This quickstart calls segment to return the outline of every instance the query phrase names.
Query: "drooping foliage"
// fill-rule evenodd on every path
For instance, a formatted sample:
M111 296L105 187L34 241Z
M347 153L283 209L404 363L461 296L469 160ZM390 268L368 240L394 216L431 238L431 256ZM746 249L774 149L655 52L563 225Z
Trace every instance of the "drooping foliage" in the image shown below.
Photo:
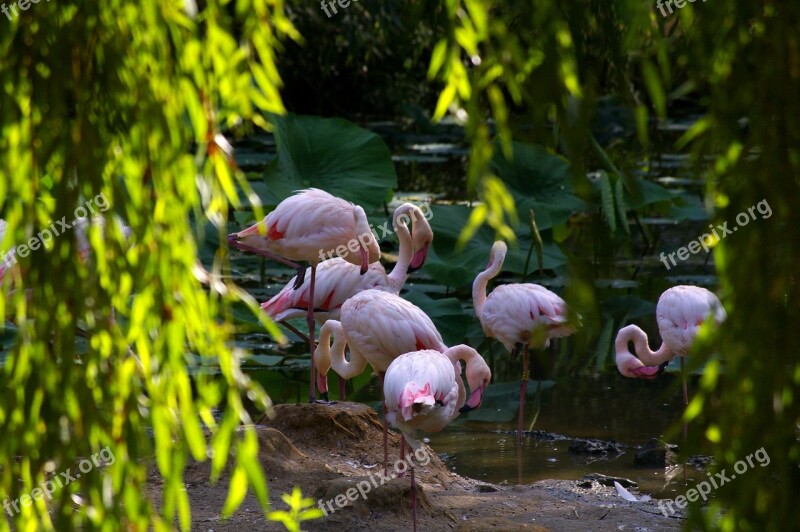
M248 396L263 409L271 407L265 392L238 369L244 352L231 346L230 301L241 298L257 309L254 300L220 277L228 260L223 252L203 268L196 262L197 251L190 221L210 219L223 234L230 204L239 205L249 186L235 165L222 132L250 124L265 125L265 114L283 112L275 56L279 38L299 38L278 0L100 2L66 1L34 3L12 20L0 22L0 211L8 224L2 246L18 245L18 263L4 279L0 316L15 321L17 343L5 362L4 389L0 397L0 499L19 500L18 511L5 511L0 529L45 529L190 528L189 504L181 473L188 459L211 460L214 478L232 458L231 486L223 513L231 513L241 502L250 486L266 513L269 506L265 479L256 459L257 439L241 397ZM95 222L87 232L92 253L79 261L73 228L52 232L86 213L120 217L132 229L129 239L107 222L105 231ZM160 516L145 495L151 456L164 481ZM74 480L53 491L51 501L31 490L71 468ZM217 360L221 376L190 376L195 357ZM107 450L91 470L76 476L76 462L102 451ZM79 327L91 335L83 350L74 341ZM20 245L27 242L33 251L25 254ZM209 446L203 429L212 432Z

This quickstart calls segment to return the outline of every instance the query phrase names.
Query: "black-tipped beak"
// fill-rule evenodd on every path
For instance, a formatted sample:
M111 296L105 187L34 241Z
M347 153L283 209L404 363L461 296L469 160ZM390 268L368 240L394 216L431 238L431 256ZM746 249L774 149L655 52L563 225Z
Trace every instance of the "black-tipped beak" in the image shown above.
M476 409L480 407L482 402L482 396L485 390L485 386L481 386L473 391L472 392L462 408L458 410L461 413L466 413Z
M660 376L665 370L669 363L669 361L666 361L658 366L659 369L657 373L656 372L656 376Z
M428 251L429 249L429 245L425 245L425 246L416 252L413 257L408 269L408 272L411 273L421 268L424 264L426 260Z
M228 244L231 246L235 246L236 242L237 244L239 239L239 234L237 233L232 233L227 236Z

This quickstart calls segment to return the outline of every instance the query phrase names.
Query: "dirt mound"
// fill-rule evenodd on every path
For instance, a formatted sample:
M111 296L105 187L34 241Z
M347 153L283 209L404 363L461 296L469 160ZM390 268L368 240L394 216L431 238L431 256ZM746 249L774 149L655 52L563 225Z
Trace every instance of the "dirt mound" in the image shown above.
M619 530L623 529L678 530L683 524L682 515L663 517L656 501L632 503L623 500L615 491L597 482L577 481L545 481L525 486L505 486L489 484L462 477L450 471L436 454L425 444L415 454L406 446L404 459L400 460L400 438L394 433L389 434L389 469L384 473L382 426L376 412L365 405L342 402L331 405L311 404L277 405L272 418L264 418L256 428L260 444L259 460L268 478L272 508L285 509L279 495L300 486L304 494L315 499L327 514L322 519L302 524L305 531L338 531L411 530L411 489L407 464L413 464L418 486L418 522L420 530ZM190 461L185 474L186 489L191 502L193 529L221 531L283 530L282 525L267 520L252 494L248 494L242 506L230 519L223 521L218 517L229 487L230 469L225 470L216 484L209 483L210 464ZM158 502L162 484L161 478L153 474L148 492Z

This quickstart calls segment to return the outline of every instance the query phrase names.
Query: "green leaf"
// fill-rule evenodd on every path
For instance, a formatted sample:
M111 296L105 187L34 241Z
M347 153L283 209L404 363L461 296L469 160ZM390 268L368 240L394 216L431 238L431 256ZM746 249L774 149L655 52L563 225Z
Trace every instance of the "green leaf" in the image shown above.
M227 497L220 515L224 518L229 517L241 504L247 493L247 474L243 465L237 464L234 469L231 478Z
M278 155L265 171L264 182L268 185L270 196L261 200L266 204L276 204L297 190L314 187L363 206L367 211L381 207L389 191L397 186L397 177L388 147L378 135L343 119L333 119L289 114L285 116L271 115L270 120L274 126Z
M614 185L614 199L617 213L623 229L630 236L630 229L627 216L627 208L625 202L623 180L618 178Z
M604 217L612 233L616 231L616 215L614 198L609 176L605 171L601 171L599 181L601 196L601 206Z
M436 236L425 266L425 272L444 285L452 287L470 286L476 275L486 267L491 247L497 235L491 228L485 225L479 228L461 250L457 246L457 241L472 211L469 207L462 205L442 206L433 204L430 222ZM521 275L524 271L527 253L531 245L530 229L527 220L514 227L517 238L517 245L510 246L503 269L504 272L513 272ZM544 243L543 252L544 269L556 269L566 264L566 258L557 245L547 239L547 235L543 234ZM539 219L539 214L537 210L537 224Z
M642 73L646 87L652 101L657 114L661 118L666 117L666 98L664 88L658 72L655 66L648 60L642 61Z
M601 332L597 341L597 345L595 351L595 370L599 372L603 369L607 358L612 349L613 343L612 339L614 322L612 319L605 319L603 325Z
M501 149L496 149L490 166L506 185L514 197L517 212L527 212L532 208L536 214L537 227L542 231L565 222L576 211L586 211L586 204L573 194L571 167L570 163L561 157L548 152L545 148L537 145L513 142L513 155L511 160L507 159Z
M434 299L415 288L403 294L404 298L422 309L436 325L446 345L451 346L464 342L471 318L464 310L461 303L456 298Z

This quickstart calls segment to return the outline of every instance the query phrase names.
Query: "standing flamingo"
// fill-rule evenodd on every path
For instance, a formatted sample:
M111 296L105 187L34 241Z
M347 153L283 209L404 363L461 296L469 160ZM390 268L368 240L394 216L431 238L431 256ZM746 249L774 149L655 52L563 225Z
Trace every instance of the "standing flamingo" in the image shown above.
M404 438L415 452L422 446L416 435L416 431L439 432L461 413L479 407L480 399L476 405L473 398L477 392L482 394L491 379L491 370L477 351L466 345L458 345L447 349L444 353L432 350L420 350L404 354L396 358L386 370L383 388L385 406L387 410L386 419L393 426L401 430ZM411 487L414 530L416 530L417 512L415 475L413 463L408 463L411 473ZM471 400L467 401L461 374L461 360L467 365L466 374L471 393Z
M493 244L487 269L477 276L473 284L472 294L475 311L487 337L498 339L515 357L521 346L524 347L522 380L520 390L520 407L518 425L517 442L521 443L523 423L523 412L529 376L529 344L536 349L543 349L548 346L551 338L570 336L576 329L568 320L568 310L565 301L554 293L539 285L533 284L509 284L497 286L487 298L486 291L487 283L501 271L508 248L504 242L498 241Z
M379 261L370 264L368 271L362 275L358 266L337 257L320 263L317 267L313 306L315 320L321 324L330 319L338 319L341 306L348 299L360 291L373 288L399 294L406 281L408 274L422 267L433 239L433 233L421 210L415 205L406 202L394 211L393 224L399 240L399 252L397 262L388 276ZM305 315L308 304L310 287L308 277L295 289L297 278L293 279L268 301L264 302L261 306L273 320L281 322ZM411 233L403 220L403 216L409 217L409 212L415 223Z
M309 330L309 347L312 355L315 349L314 332L314 303L315 280L317 264L335 252L350 262L359 265L361 274L366 274L370 264L380 259L380 250L371 232L364 210L358 206L320 190L311 188L297 193L283 201L260 222L240 232L228 235L229 244L233 247L262 255L297 269L296 288L301 287L306 269L291 261L306 261L310 263L310 280L306 319ZM314 382L315 378L314 356L311 360L309 397L311 402L315 402Z
M341 309L341 321L329 320L323 326L320 333L320 343L314 355L319 368L318 387L321 393L327 394L327 371L332 368L342 378L349 379L362 373L368 362L379 377L382 384L385 372L394 359L405 353L426 349L443 352L447 349L438 331L428 316L418 307L396 295L384 291L371 289L360 292L344 303ZM476 385L468 404L474 407L480 404L484 388ZM384 418L384 466L388 458L388 427ZM345 345L350 347L350 361L344 358ZM333 333L334 343L331 350L330 337Z
M620 329L615 340L616 364L621 374L627 377L654 379L672 358L680 355L683 380L683 389L684 403L688 406L688 394L686 378L684 371L684 358L688 353L702 324L710 317L716 324L720 324L726 317L725 311L716 295L704 288L693 286L680 285L667 289L659 298L656 309L656 316L662 343L658 350L654 352L649 348L647 334L636 325L630 325ZM630 353L628 344L633 341L637 357Z
M358 292L368 289L382 289L398 295L410 273L423 266L433 238L433 232L419 207L410 203L404 203L395 209L393 217L393 226L397 234L400 246L397 262L388 276L380 262L371 263L368 270L363 276L358 267L340 258L327 260L317 265L316 282L313 301L314 317L318 323L323 324L329 319L338 319L341 306L344 302ZM296 278L291 279L281 291L261 306L272 319L279 322L302 337L286 320L304 316L310 299L309 275L299 288L295 288L298 283ZM344 379L340 378L340 399L345 400L345 386ZM409 232L408 223L414 219L413 231Z

